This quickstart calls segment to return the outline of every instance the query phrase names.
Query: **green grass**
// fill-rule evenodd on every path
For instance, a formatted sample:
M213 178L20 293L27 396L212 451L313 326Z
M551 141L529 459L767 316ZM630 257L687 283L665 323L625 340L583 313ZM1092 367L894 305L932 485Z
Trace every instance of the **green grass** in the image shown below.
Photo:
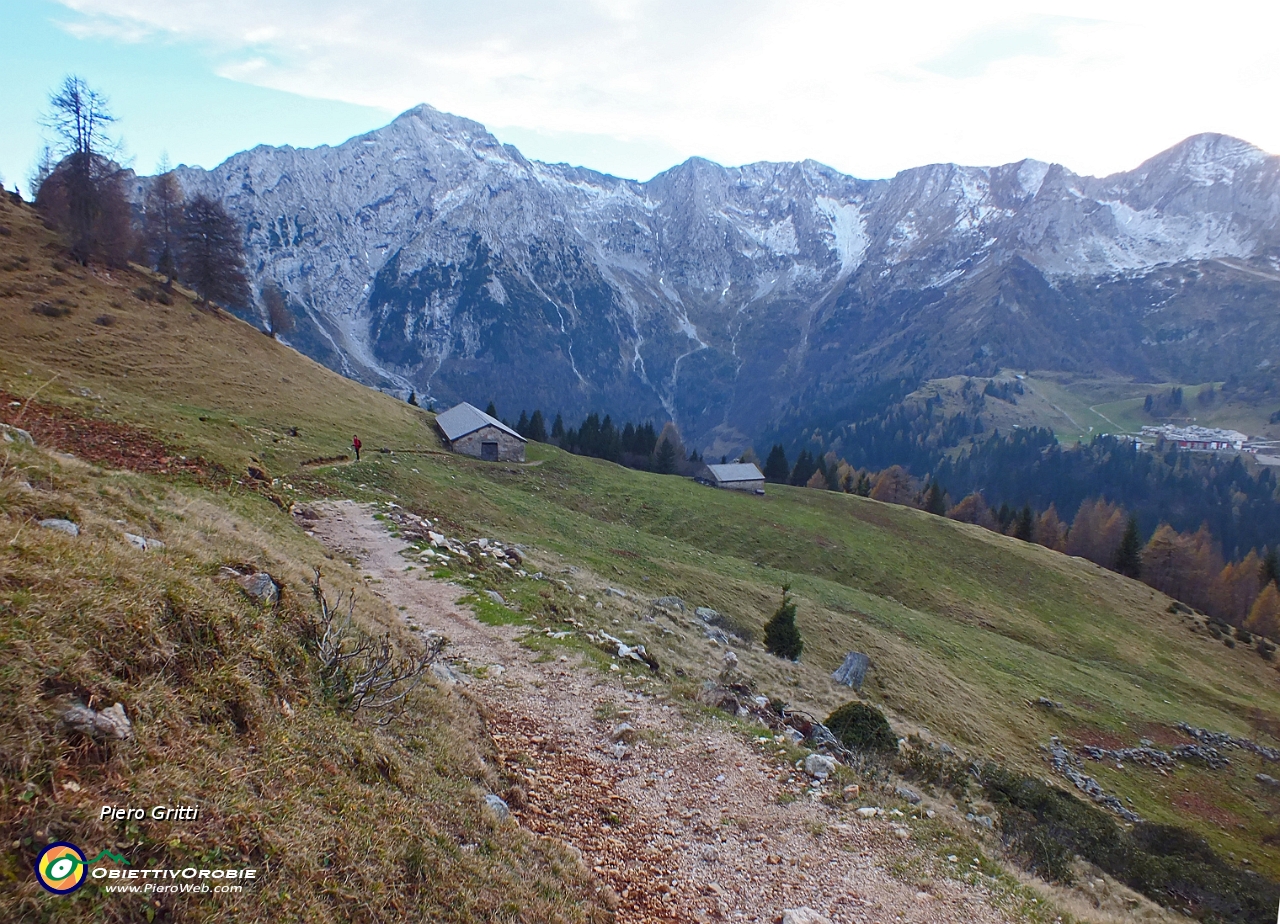
M1142 427L1164 423L1143 411L1145 396L1166 393L1175 386L1183 389L1184 402L1176 421L1192 420L1199 425L1239 430L1253 436L1280 437L1280 426L1268 421L1273 408L1218 395L1212 404L1202 405L1195 399L1210 384L1220 388L1221 383L1144 383L1116 377L1080 376L1066 373L1042 371L1023 376L1024 395L1017 395L1015 404L987 396L982 416L988 430L997 429L1004 433L1015 427L1045 427L1053 430L1059 441L1065 444L1088 440L1102 433L1139 435ZM958 393L966 378L959 376L927 382L916 394L922 397L935 394L942 398L944 411L954 414L965 406ZM1011 378L1012 373L1001 373L1000 379ZM986 379L974 379L980 387Z
M477 619L484 624L493 626L512 625L523 625L529 622L528 618L494 601L482 593L480 594L469 594L461 598L460 602L468 606L474 613Z

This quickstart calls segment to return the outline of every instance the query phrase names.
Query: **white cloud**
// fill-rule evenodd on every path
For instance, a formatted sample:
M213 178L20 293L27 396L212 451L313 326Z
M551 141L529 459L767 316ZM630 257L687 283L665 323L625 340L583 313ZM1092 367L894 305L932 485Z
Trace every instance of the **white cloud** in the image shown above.
M895 4L817 0L497 0L470 4L408 0L59 0L78 14L68 28L131 42L157 40L194 42L212 53L222 76L300 94L398 110L422 101L500 128L534 148L529 153L631 175L651 173L695 153L727 163L812 157L859 176L882 176L926 162L1000 163L1032 156L1096 174L1125 169L1193 132L1222 131L1280 150L1280 125L1270 113L1280 87L1280 59L1270 45L1280 18L1276 5L1239 3L1213 9L1133 0Z

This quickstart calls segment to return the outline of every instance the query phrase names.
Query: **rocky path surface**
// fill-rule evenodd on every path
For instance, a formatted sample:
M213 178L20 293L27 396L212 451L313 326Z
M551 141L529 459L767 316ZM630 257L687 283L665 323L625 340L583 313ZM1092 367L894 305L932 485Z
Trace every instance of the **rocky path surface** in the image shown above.
M313 534L333 551L351 559L378 582L369 587L399 609L407 622L449 637L448 658L467 667L468 690L490 711L489 726L507 773L522 779L523 799L513 799L512 812L520 826L570 844L617 895L619 922L736 920L771 922L787 909L810 908L837 924L883 922L1004 921L1013 919L994 905L979 875L970 883L927 872L948 860L920 854L925 848L911 841L912 818L889 816L864 819L855 814L856 805L836 809L819 801L821 795L797 768L780 763L773 740L752 742L712 721L689 717L661 694L627 690L618 676L578 665L576 656L544 660L516 640L524 627L482 625L457 600L465 591L406 568L405 543L390 535L367 507L348 502L319 505ZM895 878L887 868L920 858L910 877Z

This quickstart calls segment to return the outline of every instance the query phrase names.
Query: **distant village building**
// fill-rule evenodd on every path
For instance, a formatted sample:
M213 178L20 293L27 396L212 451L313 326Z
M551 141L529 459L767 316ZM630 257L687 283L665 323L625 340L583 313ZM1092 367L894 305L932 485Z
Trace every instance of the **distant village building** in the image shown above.
M436 424L446 441L446 447L455 452L472 456L488 461L506 461L525 462L525 438L506 425L464 401L436 417Z
M1179 448L1194 451L1242 451L1249 436L1238 431L1208 428L1193 425L1189 426L1165 425L1161 426L1143 426L1142 431L1143 436L1152 439L1162 439L1167 443L1172 443Z
M730 463L728 464L710 464L705 466L705 472L701 474L698 480L718 488L763 493L765 480L763 474L754 463Z

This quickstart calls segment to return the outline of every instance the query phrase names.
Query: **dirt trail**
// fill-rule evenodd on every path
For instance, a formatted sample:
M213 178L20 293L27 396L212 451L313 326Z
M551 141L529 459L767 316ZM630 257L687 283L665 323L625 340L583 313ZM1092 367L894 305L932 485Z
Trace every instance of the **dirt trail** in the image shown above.
M910 818L882 817L866 820L819 803L800 772L776 760L716 723L691 720L662 697L627 690L618 678L561 657L541 663L516 640L524 628L482 625L457 603L461 588L425 578L421 570L406 571L405 544L388 533L365 506L344 502L317 505L316 537L334 551L350 557L379 582L369 587L401 611L407 622L449 636L448 658L473 668L468 688L491 712L490 728L506 772L521 778L528 798L512 811L521 827L568 842L619 897L619 922L736 920L775 921L784 909L807 906L828 916L834 924L1012 920L989 902L986 887L933 875L921 882L895 880L885 868L922 850L909 841ZM613 729L625 720L640 736L625 746L610 740ZM795 802L779 804L782 794L799 795ZM946 859L925 858L925 871Z

